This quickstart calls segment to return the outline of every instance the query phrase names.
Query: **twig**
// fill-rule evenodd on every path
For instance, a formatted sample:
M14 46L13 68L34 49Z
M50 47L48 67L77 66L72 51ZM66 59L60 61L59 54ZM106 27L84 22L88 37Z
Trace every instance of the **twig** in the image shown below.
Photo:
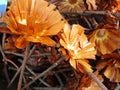
M5 44L4 46L5 43L6 33L3 33L2 42L2 48L4 48Z
M34 90L67 90L65 88L61 87L50 87L52 88L48 87L34 87Z
M79 12L61 12L61 14L67 14L72 15L73 14L86 16L97 15L104 15L115 14L117 13L113 13L109 11L81 11Z
M32 75L36 77L37 75L26 65L25 67ZM39 79L40 83L41 82L48 87L51 87L51 85L50 85L44 81L40 78ZM20 61L19 59L20 63L22 63L21 59Z
M51 56L53 54L49 53L41 53L37 55L33 55L30 57L36 57L47 56Z
M18 69L17 70L17 71L8 85L7 88L9 88L19 73L20 73L21 67Z
M10 81L9 76L7 70L7 60L5 59L7 59L5 55L3 50L4 44L3 44L5 40L6 35L7 34L3 33L2 42L2 47L0 44L0 51L3 57L2 61L4 62L4 66L3 71L7 80L8 84Z
M90 23L86 17L84 17L84 19L88 25L91 30L92 28L92 27Z
M8 51L4 51L5 54L10 54L15 55L20 57L24 57L24 55L19 53ZM37 55L31 55L31 57L35 57L46 56L51 56L53 54L49 53L41 53Z
M3 57L3 63L6 59L6 57L3 50L1 44L0 46L0 51Z
M59 83L62 88L64 85L62 81L57 73L54 73L56 77L59 82Z
M14 52L9 51L5 51L4 50L5 54L10 54L15 55L21 57L25 57L23 56L25 55Z
M59 63L65 59L65 57L63 55L58 61L51 66L46 70L34 78L34 80L33 80L27 84L22 88L22 90L26 88L33 83L38 79L47 73L58 65L61 64Z
M6 58L6 61L10 63L17 69L19 68L14 62Z
M4 66L3 71L7 80L8 84L10 81L10 80L7 70L7 64L5 62Z
M22 65L21 68L22 66L19 79L17 90L21 90L22 82L22 80L25 68L26 62L28 58L28 54L30 47L29 45L26 47L25 54Z
M106 86L93 74L94 73L88 72L88 74L98 85L102 90L108 90Z
M47 83L43 80L41 78L37 79L43 84L48 87L51 87L51 85ZM37 76L31 69L26 66L26 69L33 75L34 75L35 78Z
M36 48L36 46L34 45L30 52L31 53L29 53L27 58L29 58L35 50Z

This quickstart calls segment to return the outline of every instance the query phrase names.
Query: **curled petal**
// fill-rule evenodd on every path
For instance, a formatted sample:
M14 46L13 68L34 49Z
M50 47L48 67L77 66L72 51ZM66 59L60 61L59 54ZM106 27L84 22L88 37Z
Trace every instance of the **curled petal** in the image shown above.
M29 43L26 39L25 37L21 36L20 37L19 36L15 42L15 46L20 49L21 49L25 48L28 44Z
M71 57L70 61L69 61L71 66L75 69L76 69L77 62L73 59Z
M90 65L89 65L87 60L77 60L80 65L82 66L83 70L81 70L87 72L85 71L89 72L92 72L94 70L92 70ZM79 68L79 65L78 66Z
M37 36L39 37L35 36L37 37L28 36L26 39L27 41L37 43L41 43L49 46L53 46L57 43L54 41L49 37L41 37Z

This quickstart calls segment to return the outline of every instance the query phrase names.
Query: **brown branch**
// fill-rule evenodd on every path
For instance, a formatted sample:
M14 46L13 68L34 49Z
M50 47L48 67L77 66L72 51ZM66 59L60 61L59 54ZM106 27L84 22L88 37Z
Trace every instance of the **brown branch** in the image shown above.
M10 81L9 76L7 70L7 59L5 55L3 50L3 46L1 46L0 44L0 51L2 55L3 59L2 60L4 63L3 71L7 80L8 84ZM7 34L3 33L2 42L2 43L4 43L6 35ZM3 44L1 44L3 45L5 44Z
M17 70L17 71L8 85L7 88L9 88L18 75L20 73L21 67L18 69Z
M33 72L35 71L32 71L26 64L25 68L35 77L38 76ZM50 85L40 78L38 80L48 87L51 87L51 85ZM23 62L19 59L18 61L21 63Z
M109 11L81 11L79 12L61 12L61 14L67 14L72 15L73 14L86 16L97 15L104 15L115 14L117 13L113 13Z
M9 59L6 58L6 61L10 63L17 69L19 68L14 62Z
M9 54L21 57L24 57L24 55L19 53L8 51L4 51L5 54L7 54L11 55Z
M39 90L66 90L66 88L62 87L35 87L32 89Z
M22 85L22 81L24 73L26 63L28 58L30 46L29 45L26 47L25 54L22 65L21 68L22 66L19 79L17 90L21 90Z
M60 64L60 62L64 60L65 58L63 55L58 61L51 66L46 70L37 76L30 82L23 87L22 90L26 88L36 81L38 79L53 69Z
M90 77L95 81L102 90L108 90L106 86L92 73L91 72L87 72Z

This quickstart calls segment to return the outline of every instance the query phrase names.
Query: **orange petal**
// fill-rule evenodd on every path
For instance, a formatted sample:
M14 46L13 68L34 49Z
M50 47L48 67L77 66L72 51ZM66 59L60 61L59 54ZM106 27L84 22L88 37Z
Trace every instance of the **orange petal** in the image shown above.
M71 58L70 61L69 61L71 66L75 69L76 69L76 61L75 60Z
M57 23L49 28L45 34L46 35L56 35L57 33L61 31L64 25L64 21L61 21Z
M70 42L74 42L74 41L77 36L79 32L79 25L73 24L72 27L72 29L70 33Z
M107 78L111 79L109 78L112 78L114 70L114 68L110 66L108 66L104 72L104 74Z
M109 30L109 36L108 36L111 40L115 41L120 42L120 31L114 30Z
M32 41L31 42L44 44L49 46L53 46L57 43L51 39L52 38L46 37L41 37L37 36L39 37L29 36L25 39L28 41Z
M17 39L15 42L15 46L20 49L22 49L26 47L29 42L27 41L26 40L23 36L21 36L18 38Z
M64 40L63 42L63 39L60 39L60 43L63 47L67 49L67 44Z
M71 29L69 24L67 22L64 26L64 29L63 29L65 37L66 37L66 41L69 42L70 38L70 33Z
M92 72L93 70L92 71L90 64L89 66L88 62L85 61L87 60L77 60L79 63L80 64L83 66L84 70L86 70L88 72Z

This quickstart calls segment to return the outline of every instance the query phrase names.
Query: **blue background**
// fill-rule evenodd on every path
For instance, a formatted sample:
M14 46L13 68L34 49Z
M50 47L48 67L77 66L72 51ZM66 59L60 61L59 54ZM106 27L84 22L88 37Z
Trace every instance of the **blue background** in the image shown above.
M7 4L7 0L0 0L0 16L1 18L2 13L5 12Z

